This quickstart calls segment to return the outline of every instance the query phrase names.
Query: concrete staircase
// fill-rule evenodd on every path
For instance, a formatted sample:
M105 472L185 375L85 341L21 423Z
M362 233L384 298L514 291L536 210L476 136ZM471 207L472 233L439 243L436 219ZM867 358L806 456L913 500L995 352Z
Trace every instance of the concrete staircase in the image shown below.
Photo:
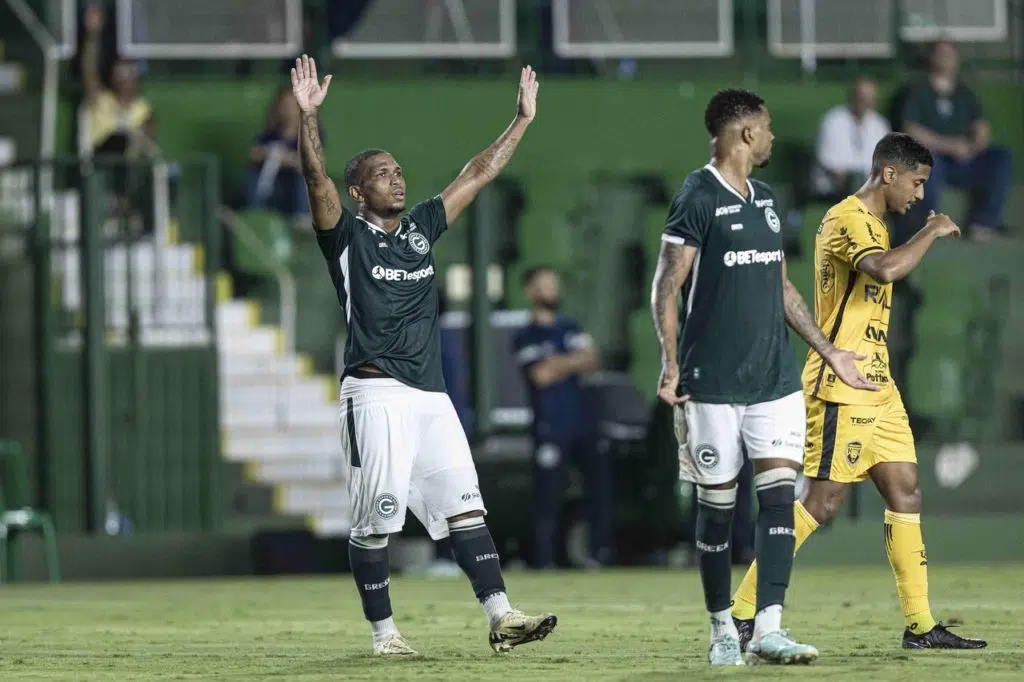
M230 462L242 464L246 481L272 488L272 509L279 514L305 517L312 530L320 535L339 535L348 533L347 508L348 504L338 408L338 384L334 377L312 374L312 362L303 355L284 352L282 331L276 326L261 324L258 305L253 300L222 298L217 307L223 457Z

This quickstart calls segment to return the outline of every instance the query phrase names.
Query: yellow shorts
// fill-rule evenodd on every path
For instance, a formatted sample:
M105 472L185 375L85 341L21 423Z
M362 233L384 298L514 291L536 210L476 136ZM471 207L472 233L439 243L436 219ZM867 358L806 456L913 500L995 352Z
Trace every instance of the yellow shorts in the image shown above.
M892 401L879 405L853 405L832 403L810 396L805 396L807 415L807 430L804 460L804 474L809 478L846 483L864 481L873 465L885 462L917 462L914 441L907 414L898 393Z

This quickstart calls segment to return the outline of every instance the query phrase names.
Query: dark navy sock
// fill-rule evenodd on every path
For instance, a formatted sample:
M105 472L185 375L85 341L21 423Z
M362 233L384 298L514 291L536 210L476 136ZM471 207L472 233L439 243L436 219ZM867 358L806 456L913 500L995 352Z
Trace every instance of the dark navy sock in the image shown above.
M736 499L736 488L721 490L698 487L698 504L696 524L696 543L700 573L708 612L715 613L729 609L731 601L731 553L730 546L732 517Z
M378 538L349 538L349 556L353 575L362 603L364 615L369 622L381 621L393 616L389 593L389 562L386 541L380 547ZM367 546L371 543L379 546Z
M796 539L794 513L796 472L787 468L777 468L757 474L754 478L754 484L759 504L759 512L756 525L756 559L758 565L756 611L760 612L764 608L775 605L783 605L791 573Z
M450 523L450 542L455 559L470 580L477 598L483 603L490 595L506 592L500 566L500 560L492 538L482 516L470 518Z

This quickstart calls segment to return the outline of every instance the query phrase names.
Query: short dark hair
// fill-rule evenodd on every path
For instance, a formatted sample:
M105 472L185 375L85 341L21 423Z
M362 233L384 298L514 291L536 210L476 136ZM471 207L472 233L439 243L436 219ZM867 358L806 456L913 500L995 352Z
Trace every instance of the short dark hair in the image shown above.
M545 264L532 267L526 270L521 277L521 283L523 287L529 286L538 275L547 272L553 273L556 271L550 266Z
M721 132L729 123L760 112L764 104L764 99L752 92L742 89L724 89L717 92L711 99L706 107L704 119L706 128L711 137L718 137Z
M389 154L384 149L372 148L360 152L349 160L345 167L344 174L344 180L346 187L356 186L357 187L361 185L363 181L363 167L365 162L372 157L383 154Z
M920 165L934 166L934 160L930 151L911 136L903 133L888 133L877 143L872 155L872 174L879 174L886 165L897 165L905 169L915 169Z

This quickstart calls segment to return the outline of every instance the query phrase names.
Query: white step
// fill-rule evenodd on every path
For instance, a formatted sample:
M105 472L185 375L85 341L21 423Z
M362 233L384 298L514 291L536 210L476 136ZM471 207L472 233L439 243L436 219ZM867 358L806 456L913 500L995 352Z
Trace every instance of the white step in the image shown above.
M219 335L219 350L221 354L247 354L265 357L279 356L282 351L282 341L280 332L277 328L260 325L244 332L231 332Z
M343 511L347 514L350 507L347 483L343 481L300 482L278 485L275 494L275 503L279 511L292 514L322 513L331 510Z
M229 411L248 409L257 409L262 406L272 407L276 411L279 406L306 408L334 405L337 399L331 382L316 378L305 378L283 383L279 386L243 386L221 391L221 409Z
M348 536L351 529L351 523L348 513L344 512L324 513L314 513L309 516L313 532L322 537L327 537Z
M219 334L223 334L231 330L248 330L258 325L258 308L253 302L246 300L232 300L217 304L217 321Z
M320 426L340 428L340 412L337 402L333 401L329 404L314 406L299 406L292 404L285 405L284 414L278 414L277 404L269 403L235 408L222 406L221 415L222 428L228 430L275 425L282 419L284 425L310 427Z
M226 353L220 355L219 364L219 370L222 380L229 380L251 375L262 376L268 375L300 377L305 376L310 368L307 360L293 355L278 356L271 358L263 358L251 355Z
M334 458L319 457L307 459L270 460L250 462L247 470L250 477L264 483L283 483L303 481L342 480L343 474L347 473L347 468L344 456Z
M285 434L261 437L235 437L223 440L223 457L234 461L297 457L342 457L341 435L340 431L330 436L318 435Z

